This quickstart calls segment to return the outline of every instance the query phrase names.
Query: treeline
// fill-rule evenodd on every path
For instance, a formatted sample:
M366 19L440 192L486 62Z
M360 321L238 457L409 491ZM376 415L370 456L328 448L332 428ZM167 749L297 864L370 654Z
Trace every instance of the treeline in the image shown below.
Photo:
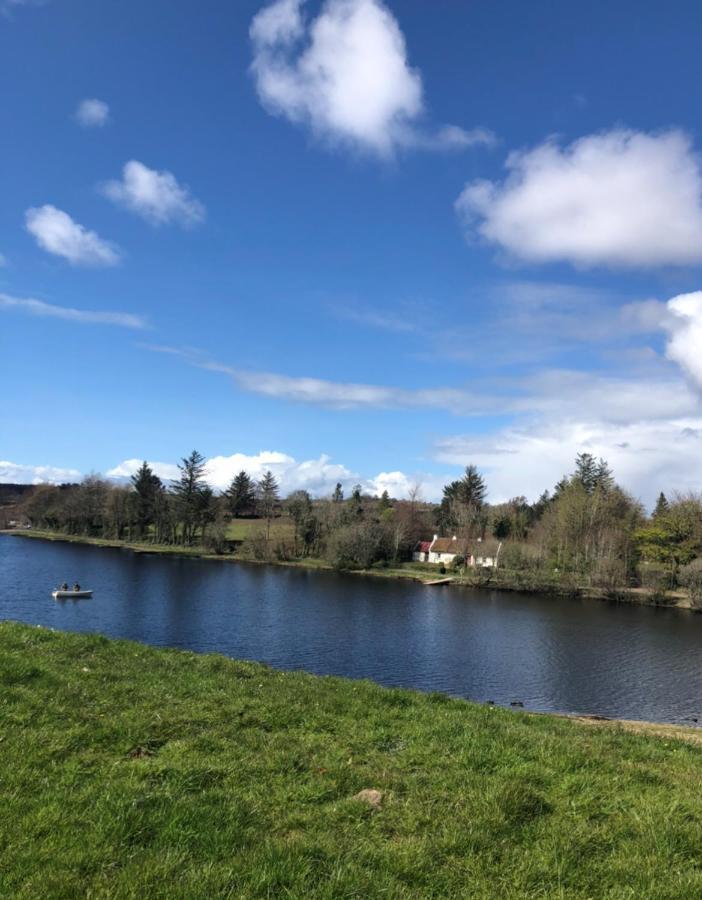
M206 482L204 458L195 450L179 464L180 478L166 485L145 462L124 487L91 475L78 485L38 487L22 507L34 527L72 534L174 545L201 545L215 553L232 552L258 559L322 558L340 568L365 568L409 561L416 543L438 533L471 542L492 538L501 542L500 569L517 575L525 585L548 583L589 585L614 592L623 587L642 587L655 595L683 585L702 605L702 498L696 494L660 496L653 515L648 516L639 502L618 485L606 461L585 453L578 454L573 471L531 504L522 496L501 504L489 504L486 481L475 466L467 466L463 477L445 486L440 504L424 502L417 487L407 500L367 496L358 485L347 498L340 483L329 498L315 500L303 489L282 498L277 480L269 470L257 481L244 471L237 474L227 489L217 495ZM256 520L260 525L248 529L242 541L235 524L238 519Z

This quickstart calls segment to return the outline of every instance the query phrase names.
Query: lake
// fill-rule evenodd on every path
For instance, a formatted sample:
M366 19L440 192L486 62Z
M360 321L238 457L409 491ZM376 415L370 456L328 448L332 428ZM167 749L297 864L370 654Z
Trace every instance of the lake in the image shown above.
M431 691L507 706L518 701L534 711L579 713L668 722L702 721L702 617L689 612L447 586L429 587L414 583L332 573L162 556L0 535L0 617L63 630L95 632L149 643L260 661L280 668L371 679L382 684ZM55 602L50 593L59 583L77 581L95 591L92 600Z

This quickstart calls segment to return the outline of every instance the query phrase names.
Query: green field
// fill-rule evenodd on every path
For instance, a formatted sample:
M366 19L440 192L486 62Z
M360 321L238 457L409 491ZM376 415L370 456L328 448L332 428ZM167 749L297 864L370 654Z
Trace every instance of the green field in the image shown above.
M211 898L215 897L372 898L448 897L687 898L702 896L702 750L690 732L665 729L657 736L498 709L357 682L278 672L255 664L5 623L0 624L0 896L19 898ZM365 788L380 791L378 809L355 796Z
M226 537L232 540L244 540L254 536L266 534L266 519L254 518L243 518L239 519L233 519L227 524ZM270 540L292 540L294 536L294 526L292 520L286 517L273 518L270 525Z

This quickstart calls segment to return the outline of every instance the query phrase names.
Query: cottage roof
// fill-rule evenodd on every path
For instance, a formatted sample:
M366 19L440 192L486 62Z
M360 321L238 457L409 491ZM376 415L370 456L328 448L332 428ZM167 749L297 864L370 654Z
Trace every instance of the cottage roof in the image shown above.
M433 541L431 548L432 552L441 553L450 553L464 555L467 548L467 541L460 539L448 537L446 538L438 538Z
M416 546L415 550L418 552L429 552L431 545L431 541L420 541Z

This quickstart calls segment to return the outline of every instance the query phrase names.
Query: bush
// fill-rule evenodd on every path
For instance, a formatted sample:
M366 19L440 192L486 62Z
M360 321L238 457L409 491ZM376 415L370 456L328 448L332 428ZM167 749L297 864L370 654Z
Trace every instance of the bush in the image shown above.
M444 564L442 562L439 567L439 571L441 575L446 574L446 568Z
M465 559L463 555L458 555L454 557L451 563L452 568L455 570L462 568L465 564Z
M626 566L621 560L604 558L597 561L593 569L592 576L592 584L597 587L604 589L609 594L614 595L620 592L626 586Z
M680 569L679 574L679 583L687 589L692 607L697 610L702 610L702 558L698 558Z
M649 563L645 563L640 570L640 577L641 585L646 591L650 600L654 603L661 604L665 602L666 597L666 593L671 587L671 574L666 568L660 565Z
M332 534L328 542L326 555L327 559L336 569L363 569L370 568L374 563L391 558L392 554L392 543L389 529L380 523L362 522L341 527Z
M271 561L272 557L272 551L264 532L256 532L242 542L239 553L240 556L245 559L252 559L258 561Z

